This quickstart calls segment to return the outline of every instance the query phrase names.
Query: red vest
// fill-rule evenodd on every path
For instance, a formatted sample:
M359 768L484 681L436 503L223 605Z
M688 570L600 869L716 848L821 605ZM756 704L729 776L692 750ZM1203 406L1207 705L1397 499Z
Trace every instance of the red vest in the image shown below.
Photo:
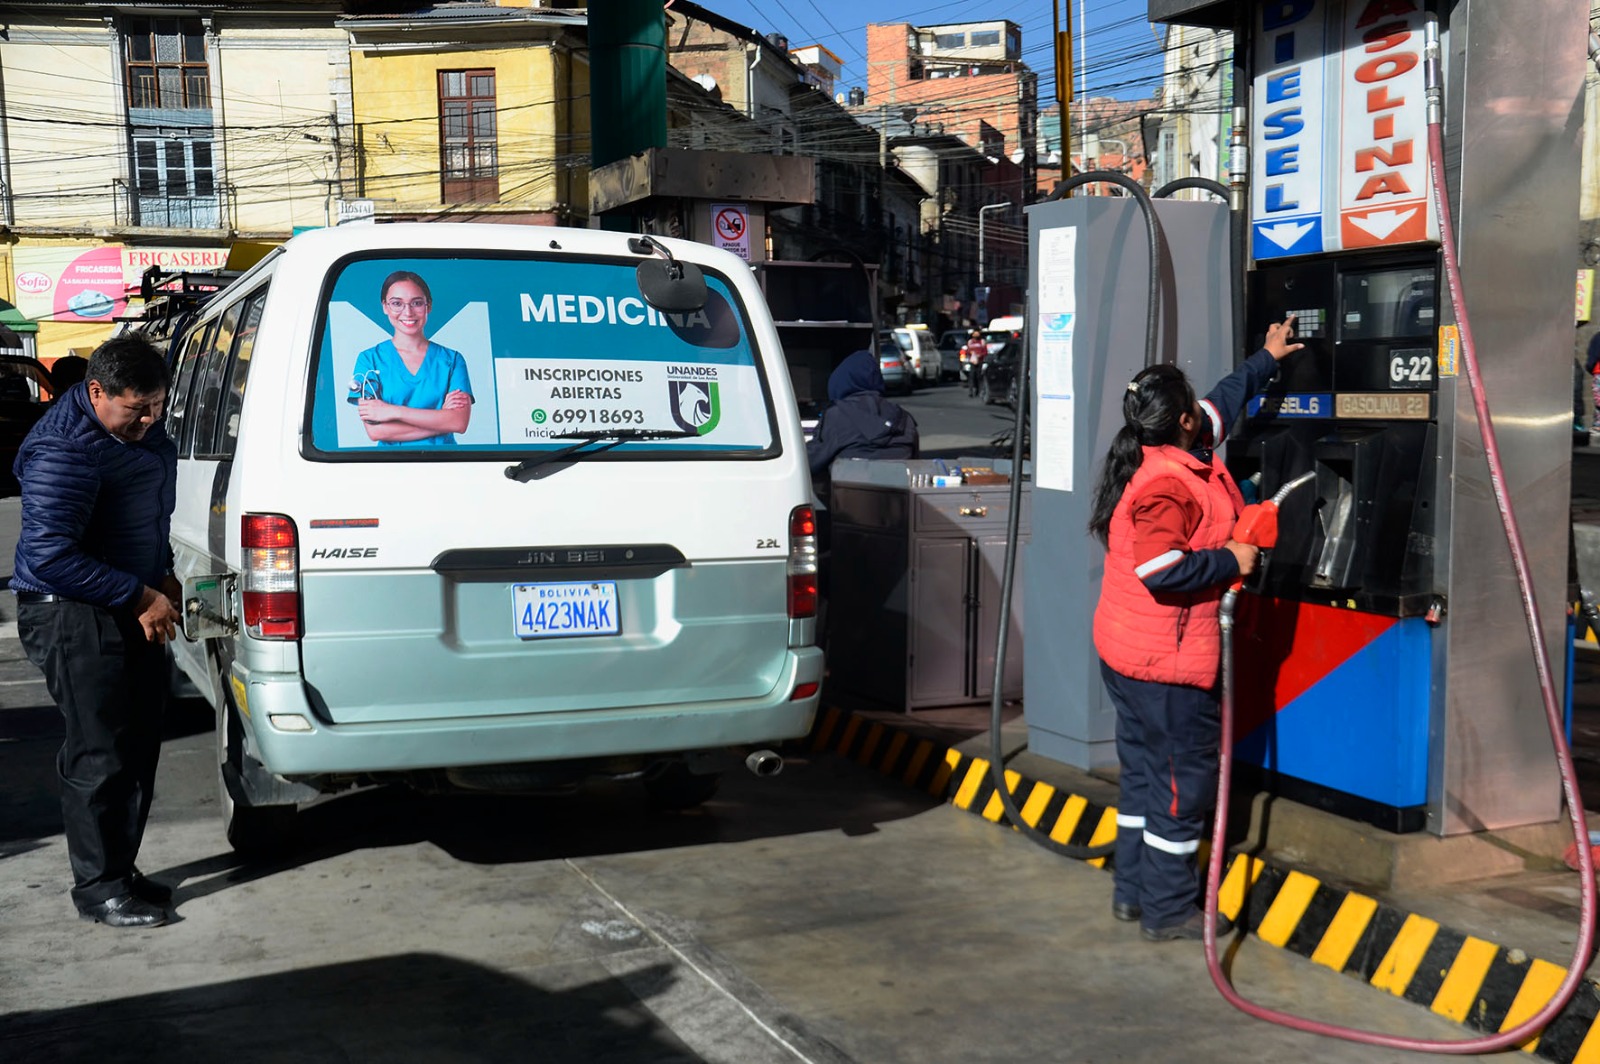
M1219 586L1195 592L1154 595L1134 572L1132 506L1157 478L1173 478L1190 488L1203 511L1202 519L1189 539L1189 550L1214 549L1227 543L1243 505L1242 495L1217 456L1209 465L1173 446L1145 447L1143 462L1128 483L1111 517L1101 595L1094 617L1093 633L1096 649L1103 660L1119 673L1136 679L1211 688L1219 673L1221 643L1218 609L1225 587Z

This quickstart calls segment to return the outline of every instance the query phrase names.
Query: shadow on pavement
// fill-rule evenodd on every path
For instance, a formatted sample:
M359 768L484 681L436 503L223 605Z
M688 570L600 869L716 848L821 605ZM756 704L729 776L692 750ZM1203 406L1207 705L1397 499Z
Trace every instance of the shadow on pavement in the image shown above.
M860 768L832 759L809 762L795 762L779 778L728 778L718 796L699 808L675 812L654 808L637 784L614 782L590 784L569 796L430 795L399 786L375 787L320 799L298 813L294 846L279 854L247 857L222 847L213 855L164 869L145 868L150 878L173 887L176 906L235 886L351 852L428 843L464 862L491 865L534 862L736 842L830 830L853 836L875 833L878 823L913 816L942 803L889 779L863 787Z
M11 1062L100 1060L136 1064L215 1061L243 1064L290 1061L296 1064L344 1064L357 1060L395 1062L498 1061L555 1064L693 1064L703 1059L686 1048L645 1004L671 987L676 977L667 965L652 965L616 978L606 977L553 992L496 971L450 957L412 953L344 963L54 1010L17 1013L0 1018L0 1058Z

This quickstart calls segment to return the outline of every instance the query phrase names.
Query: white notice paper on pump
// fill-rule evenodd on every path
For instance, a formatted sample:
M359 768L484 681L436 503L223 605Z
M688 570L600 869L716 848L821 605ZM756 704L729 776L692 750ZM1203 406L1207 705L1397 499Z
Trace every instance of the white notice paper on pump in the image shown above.
M1073 437L1074 413L1073 368L1073 331L1075 315L1076 228L1053 228L1040 232L1038 268L1038 306L1033 326L1037 404L1033 430L1034 482L1037 489L1073 491Z

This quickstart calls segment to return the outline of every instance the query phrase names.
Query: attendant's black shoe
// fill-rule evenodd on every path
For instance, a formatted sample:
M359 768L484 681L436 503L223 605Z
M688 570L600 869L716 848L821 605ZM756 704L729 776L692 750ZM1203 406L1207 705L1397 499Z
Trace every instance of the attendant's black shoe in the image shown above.
M1200 940L1204 938L1205 916L1204 911L1196 910L1183 922L1179 924L1154 928L1146 926L1141 926L1141 934L1144 939L1154 942L1174 940ZM1216 919L1216 934L1219 939L1231 933L1234 926L1233 922L1223 914L1218 913Z
M1113 901L1112 911L1114 918L1122 922L1133 922L1140 919L1142 912L1140 905Z
M118 928L143 927L156 927L168 923L168 915L164 909L132 893L127 893L80 909L80 918Z
M138 897L155 905L164 907L170 904L173 892L171 887L146 877L135 868L132 876L131 887L131 892Z

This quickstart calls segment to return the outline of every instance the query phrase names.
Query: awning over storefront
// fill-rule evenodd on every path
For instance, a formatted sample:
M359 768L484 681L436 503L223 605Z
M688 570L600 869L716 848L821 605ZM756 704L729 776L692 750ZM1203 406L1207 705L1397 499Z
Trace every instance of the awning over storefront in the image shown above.
M21 350L26 346L20 334L38 332L38 325L26 317L12 304L0 298L0 349Z

